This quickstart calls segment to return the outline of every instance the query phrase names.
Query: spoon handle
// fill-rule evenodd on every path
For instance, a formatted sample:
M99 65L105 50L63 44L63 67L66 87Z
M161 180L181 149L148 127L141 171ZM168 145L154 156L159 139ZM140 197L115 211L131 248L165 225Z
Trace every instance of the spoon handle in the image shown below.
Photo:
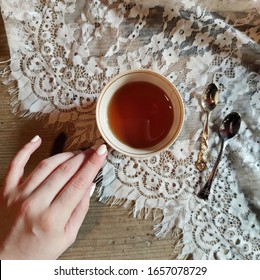
M202 190L201 189L197 196L202 199L207 200L210 193L210 189L211 189L212 182L216 173L217 169L218 166L223 152L225 148L225 143L224 139L222 139L220 151L218 155L217 159L211 173L210 174L208 179Z
M200 171L202 171L206 169L207 167L207 163L208 145L209 130L208 127L210 115L211 112L210 111L206 111L206 121L204 125L203 131L201 133L200 140L201 138L200 149L198 156L198 159L196 163L196 168Z

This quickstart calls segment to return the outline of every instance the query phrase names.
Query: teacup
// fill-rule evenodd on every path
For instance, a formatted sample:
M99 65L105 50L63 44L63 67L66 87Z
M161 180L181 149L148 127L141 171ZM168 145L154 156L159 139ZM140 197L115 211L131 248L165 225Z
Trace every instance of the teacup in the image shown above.
M165 77L153 71L144 69L142 70L131 70L116 76L104 87L98 99L96 110L96 117L98 128L105 142L112 148L125 155L140 158L149 157L164 150L174 142L180 133L184 122L184 107L181 96L175 86Z

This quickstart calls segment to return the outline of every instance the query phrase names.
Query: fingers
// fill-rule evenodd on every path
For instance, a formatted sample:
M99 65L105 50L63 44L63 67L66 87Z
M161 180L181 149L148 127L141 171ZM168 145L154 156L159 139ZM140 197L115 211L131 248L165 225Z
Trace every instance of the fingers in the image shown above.
M18 186L22 179L24 172L24 168L33 152L40 146L42 141L40 137L37 135L18 152L11 162L9 166L5 180L5 192L9 192L13 189Z
M95 151L90 149L85 152L81 152L75 155L74 153L63 153L52 157L41 162L34 170L24 183L20 184L21 179L24 173L24 168L31 155L41 144L41 138L37 136L24 146L17 154L12 161L7 172L5 188L6 193L12 195L13 201L20 202L25 205L29 205L33 212L33 217L52 217L57 227L61 227L71 236L76 236L79 229L89 208L89 199L92 192L93 181L100 169L104 164L107 153L106 145L102 145ZM11 191L16 188L16 191ZM22 203L25 199L25 204Z
M79 153L71 152L63 152L65 153L57 154L49 158L42 160L28 177L24 182L22 187L23 196L26 197L28 196L39 186L62 164L72 158Z
M69 240L74 241L81 226L88 211L89 207L90 197L91 197L93 193L95 188L95 184L91 184L93 185L89 188L88 188L80 202L76 207L73 212L65 228L65 233L68 237Z
M92 150L87 150L86 152L82 152L75 156L75 155L69 158L65 161L61 163L61 160L64 159L64 155L61 154L54 157L59 159L55 162L56 169L48 176L44 182L40 181L41 184L31 196L35 202L35 204L39 205L37 211L40 211L49 207L55 198L64 187L71 179L90 155L95 151ZM39 180L38 175L42 175L42 176L47 175L50 168L46 168L46 171L42 172L42 174L40 170L36 171L35 177ZM49 163L50 161L53 168L53 159L48 159ZM32 179L32 185L34 182Z
M88 160L84 163L80 169L71 179L54 201L50 207L54 214L59 212L60 218L66 225L74 210L83 198L87 191L89 192L93 181L101 167L103 166L107 154L107 150L105 145L101 145L98 150L91 154Z

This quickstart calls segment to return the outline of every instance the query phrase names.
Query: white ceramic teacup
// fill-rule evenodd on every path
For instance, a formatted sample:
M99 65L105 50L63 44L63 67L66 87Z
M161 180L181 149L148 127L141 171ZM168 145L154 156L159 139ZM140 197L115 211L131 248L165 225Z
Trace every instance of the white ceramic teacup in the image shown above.
M184 120L184 107L181 96L175 86L167 79L163 76L151 70L130 70L115 77L104 87L98 99L96 110L96 117L98 128L105 142L112 148L123 154L128 156L142 158L151 156L162 151L171 145L177 138L182 128ZM113 131L110 126L108 110L111 99L118 90L127 84L133 82L148 82L162 89L165 94L171 102L174 116L169 132L161 141L153 146L146 148L137 148L130 146L124 142L121 141Z

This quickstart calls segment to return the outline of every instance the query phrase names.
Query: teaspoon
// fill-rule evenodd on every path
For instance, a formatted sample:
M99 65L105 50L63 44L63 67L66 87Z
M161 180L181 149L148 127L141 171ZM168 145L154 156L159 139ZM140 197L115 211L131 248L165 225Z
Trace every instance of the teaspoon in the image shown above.
M196 163L196 168L200 171L204 171L207 167L206 163L207 161L208 141L209 134L209 130L208 127L210 115L212 111L216 106L218 102L218 90L217 86L213 83L212 83L207 86L207 87L203 95L202 94L201 104L206 114L206 122L204 123L204 127L200 137L201 141L199 154L198 155L198 159Z
M232 112L225 117L219 129L219 134L221 138L221 146L220 151L212 171L210 174L208 179L205 185L202 190L198 193L198 197L202 199L207 200L210 192L212 182L217 170L218 165L220 161L222 154L226 146L228 140L234 137L238 132L240 127L241 119L240 115L236 112Z

